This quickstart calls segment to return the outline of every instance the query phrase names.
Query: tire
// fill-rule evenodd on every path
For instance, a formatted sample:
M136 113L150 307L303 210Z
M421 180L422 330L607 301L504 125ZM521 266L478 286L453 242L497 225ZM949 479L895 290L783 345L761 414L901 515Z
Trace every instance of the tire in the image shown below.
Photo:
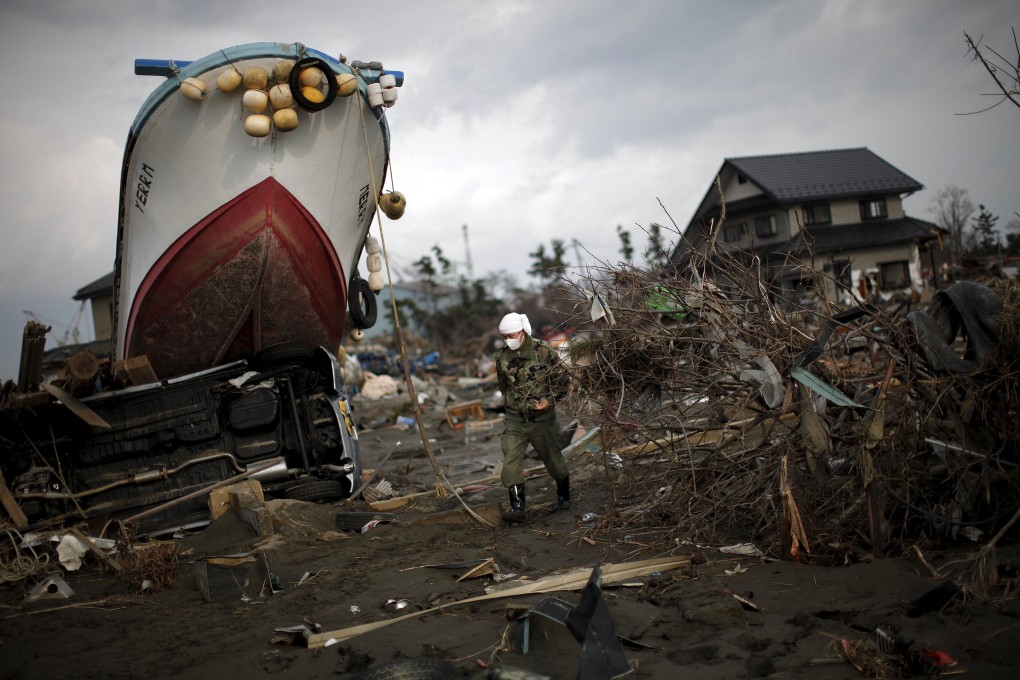
M385 663L369 669L355 676L355 680L452 680L462 677L455 667L444 660L433 658L424 657L411 659L401 659Z
M289 499L311 502L337 501L343 499L343 486L340 481L332 480L314 480L301 482L284 490L284 496Z
M292 96L299 106L304 110L310 112L320 111L330 106L336 99L338 86L336 75L332 68L325 60L315 57L307 57L298 61L292 69L288 81ZM299 79L300 72L306 67L316 67L326 76L327 84L327 92L322 102L312 102L301 93L301 85Z
M352 278L348 293L348 307L352 320L357 328L366 329L373 327L377 321L378 309L376 297L366 281L358 276Z
M305 366L310 363L314 355L314 348L296 342L285 342L266 347L255 355L252 362L257 369L264 370L288 364L294 364Z
M394 513L380 512L344 512L336 515L335 522L338 529L345 531L359 531L368 523L375 520L379 520L393 522L397 521L397 517Z

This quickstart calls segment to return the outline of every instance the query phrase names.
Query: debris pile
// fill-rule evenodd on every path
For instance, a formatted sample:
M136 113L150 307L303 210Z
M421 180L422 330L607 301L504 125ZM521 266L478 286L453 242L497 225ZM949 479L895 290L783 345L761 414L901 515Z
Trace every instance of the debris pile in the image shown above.
M906 314L876 300L841 309L829 304L823 290L842 285L807 262L786 261L783 268L800 267L800 285L783 290L764 282L764 262L742 260L713 245L671 266L598 266L568 283L578 298L588 300L571 324L584 331L570 346L573 387L584 425L598 428L615 511L600 520L601 529L620 528L636 543L661 547L694 540L717 540L738 531L784 559L827 556L856 559L880 555L896 541L989 536L1008 521L1020 503L1018 358L1020 294L1012 281L997 291L967 282L937 293L930 309Z

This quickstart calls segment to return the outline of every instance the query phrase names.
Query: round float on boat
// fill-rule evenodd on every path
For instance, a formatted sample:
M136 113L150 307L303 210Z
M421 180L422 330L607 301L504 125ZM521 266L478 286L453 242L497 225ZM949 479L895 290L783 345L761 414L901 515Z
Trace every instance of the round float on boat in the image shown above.
M370 272L368 281L370 289L374 292L378 292L382 290L384 286L384 277L381 271Z
M253 66L245 69L242 78L245 88L251 90L261 90L265 88L268 83L268 72L263 67Z
M197 78L187 78L180 83L179 90L184 96L192 100L198 101L204 98L207 90L205 83L201 80Z
M294 105L294 98L291 92L289 84L284 83L273 86L269 91L269 99L274 109L288 109Z
M350 330L349 338L354 342L360 342L365 338L365 333L363 329L358 328L354 328Z
M220 91L229 93L236 89L242 81L242 75L235 67L230 67L219 75L216 82L217 87Z
M273 114L273 123L276 128L282 132L294 130L298 125L298 116L296 111L291 108L277 109Z
M242 97L242 104L248 110L254 113L261 113L266 110L269 104L269 97L263 90L247 90Z
M356 76L350 73L342 73L337 76L338 90L338 95L342 97L348 97L358 90L358 82Z
M247 134L253 137L264 137L268 135L271 129L271 119L267 116L263 114L251 114L245 118L244 127Z
M289 60L281 60L276 63L273 68L273 75L275 80L280 83L285 83L288 81L290 73L294 65L294 62Z
M370 328L376 323L378 311L376 298L374 293L371 289L369 283L355 273L348 290L348 309L355 328L360 329Z
M406 206L406 199L402 193L394 191L383 195L380 199L380 207L385 215L391 219L396 220L400 218L404 213Z

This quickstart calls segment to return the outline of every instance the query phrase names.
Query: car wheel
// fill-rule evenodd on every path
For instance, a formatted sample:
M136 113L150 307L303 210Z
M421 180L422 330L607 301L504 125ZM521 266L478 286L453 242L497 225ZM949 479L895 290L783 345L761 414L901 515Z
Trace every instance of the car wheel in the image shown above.
M378 512L344 512L336 515L335 522L338 529L345 531L360 531L368 522L377 521L393 522L397 521L397 517L394 513Z
M293 486L284 490L284 496L289 499L311 502L324 502L340 500L343 498L343 486L340 481L332 480L316 480L300 481Z
M314 355L314 348L300 343L290 342L286 342L268 346L256 354L252 361L253 365L258 369L263 370L287 364L293 364L306 365L311 361Z

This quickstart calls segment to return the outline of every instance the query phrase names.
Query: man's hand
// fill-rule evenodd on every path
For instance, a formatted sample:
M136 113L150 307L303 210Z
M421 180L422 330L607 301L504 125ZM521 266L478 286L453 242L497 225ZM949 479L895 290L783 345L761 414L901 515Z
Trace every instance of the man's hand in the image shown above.
M535 411L543 411L549 409L551 405L549 401L545 398L535 402Z

